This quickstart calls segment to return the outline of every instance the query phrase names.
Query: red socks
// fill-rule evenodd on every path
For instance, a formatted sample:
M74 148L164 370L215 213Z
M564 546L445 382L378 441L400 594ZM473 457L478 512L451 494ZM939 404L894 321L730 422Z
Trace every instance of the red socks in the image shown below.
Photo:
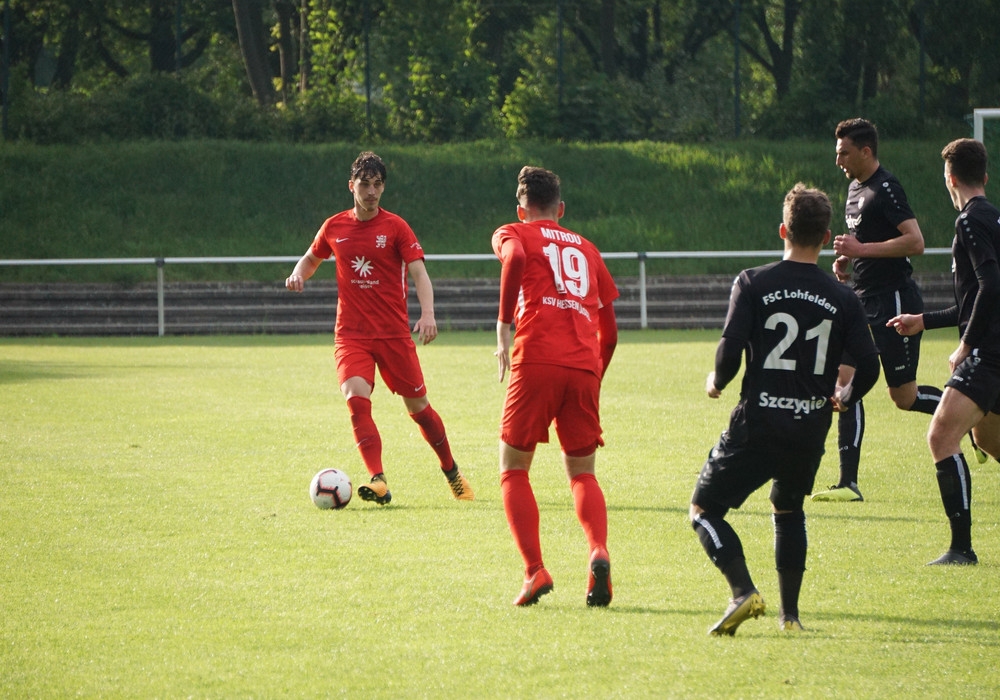
M607 541L607 516L606 503L603 492L594 474L579 474L571 480L571 487L577 516L587 538L590 552L599 547L606 549Z
M454 463L452 454L443 423L439 415L429 404L425 409L415 414L410 414L411 418L418 424L421 434L435 452L439 458L442 470L450 470Z
M382 445L380 435L371 415L371 403L370 399L355 396L347 399L347 403L353 428L354 437L367 471L372 476L383 473L382 458Z
M527 578L531 576L543 567L539 533L539 510L530 484L528 472L519 468L501 472L500 483L503 503L508 523L516 545L524 560Z

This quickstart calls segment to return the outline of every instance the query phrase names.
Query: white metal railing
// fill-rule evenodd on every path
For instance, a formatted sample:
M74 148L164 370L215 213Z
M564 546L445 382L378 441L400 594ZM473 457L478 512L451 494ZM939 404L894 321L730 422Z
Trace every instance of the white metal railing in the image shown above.
M196 264L273 263L296 263L302 256L246 256L242 257L160 257L138 258L77 258L55 259L0 259L0 267L25 266L121 265L156 265L157 271L158 335L162 337L165 333L164 269L167 265ZM648 327L647 305L646 260L655 259L755 258L780 258L781 250L751 250L747 251L694 251L602 252L603 259L636 260L638 264L638 280L640 303L640 326L644 329ZM482 261L497 260L494 254L425 254L426 260L451 261ZM929 248L924 251L925 255L951 254L951 248ZM833 255L832 249L823 250L821 255Z

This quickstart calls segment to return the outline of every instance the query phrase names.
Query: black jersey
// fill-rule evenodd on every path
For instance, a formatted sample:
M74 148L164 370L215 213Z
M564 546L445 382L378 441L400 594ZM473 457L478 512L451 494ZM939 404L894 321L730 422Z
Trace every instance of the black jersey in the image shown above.
M1000 211L983 196L973 198L966 203L955 222L956 233L953 243L953 275L958 313L957 321L960 333L968 345L1000 353L1000 300L991 295L976 302L980 289L980 281L975 271L983 265L997 265L1000 253ZM974 304L976 308L976 320L972 319ZM968 329L973 320L973 328Z
M737 411L744 411L751 441L777 447L821 449L831 424L832 410L829 399L834 393L841 358L846 351L858 359L877 354L863 307L855 294L816 265L783 260L741 272L733 286L723 337L741 343L745 349L745 369Z
M896 177L880 165L870 178L864 182L853 180L849 187L845 208L846 225L850 233L863 243L887 241L900 236L898 226L904 221L915 218L902 187ZM854 275L854 289L859 296L865 297L894 291L902 287L912 273L912 267L907 257L893 258L858 258L853 261Z

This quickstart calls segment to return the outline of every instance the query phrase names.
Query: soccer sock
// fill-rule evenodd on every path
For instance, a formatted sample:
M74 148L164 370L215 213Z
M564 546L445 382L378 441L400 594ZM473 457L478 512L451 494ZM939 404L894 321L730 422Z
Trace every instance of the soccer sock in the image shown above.
M919 385L917 388L917 394L914 402L908 410L932 415L939 404L942 395L942 391L936 387L925 385Z
M731 588L733 598L738 598L755 587L747 568L741 541L736 533L724 518L703 513L692 521L692 525L709 557L725 577Z
M951 549L966 551L971 550L971 482L970 473L964 455L958 453L936 463L938 483L942 501L951 529Z
M355 440L365 466L370 475L374 476L383 473L382 458L382 445L380 435L371 415L371 399L355 396L347 400Z
M539 511L527 470L513 469L502 472L500 476L501 493L508 524L516 545L524 560L527 578L534 575L543 565L539 533Z
M454 462L444 425L438 414L429 403L423 410L410 416L418 425L421 433L425 440L432 448L438 456L442 470L450 470Z
M571 481L571 487L577 516L586 536L590 552L599 547L606 549L607 541L607 513L605 497L599 483L594 474L585 473L573 477Z
M858 483L858 477L861 448L865 427L865 415L863 402L859 400L853 407L844 412L838 414L838 436L840 467L840 476L837 486L845 486Z
M782 612L797 617L799 595L805 567L807 548L807 534L805 522L805 515L802 510L788 513L773 514L775 538L775 559L778 576Z

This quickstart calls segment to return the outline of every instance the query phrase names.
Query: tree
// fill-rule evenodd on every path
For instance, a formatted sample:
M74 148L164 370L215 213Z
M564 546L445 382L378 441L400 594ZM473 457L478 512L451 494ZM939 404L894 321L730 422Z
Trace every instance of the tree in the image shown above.
M268 60L268 52L263 21L263 9L261 0L232 0L234 14L241 52L252 92L260 106L268 106L274 104L276 100L272 74Z

